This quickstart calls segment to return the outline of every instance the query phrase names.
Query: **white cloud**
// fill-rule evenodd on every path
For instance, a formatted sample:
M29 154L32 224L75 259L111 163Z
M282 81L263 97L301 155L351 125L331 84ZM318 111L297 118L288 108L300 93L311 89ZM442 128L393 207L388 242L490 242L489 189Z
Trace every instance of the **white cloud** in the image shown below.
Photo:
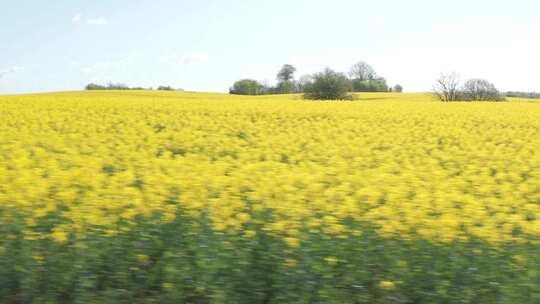
M112 70L131 65L136 61L136 57L132 55L115 60L99 61L89 66L84 67L80 70L87 74L106 73Z
M187 65L199 63L204 63L208 62L209 58L207 53L199 52L193 52L195 53L191 53L184 55L181 56L175 53L159 57L159 61L162 63L166 63L181 64Z
M0 72L0 79L6 78L9 74L12 74L20 71L24 69L24 68L18 66L14 66L5 69L1 69Z
M91 18L87 19L87 23L93 25L107 25L108 23L105 17L99 17L95 18Z
M208 55L205 53L193 53L186 55L181 58L181 61L185 64L200 63L204 63L208 61Z
M82 16L81 13L79 13L75 14L72 18L72 22L76 22L75 23L80 21Z

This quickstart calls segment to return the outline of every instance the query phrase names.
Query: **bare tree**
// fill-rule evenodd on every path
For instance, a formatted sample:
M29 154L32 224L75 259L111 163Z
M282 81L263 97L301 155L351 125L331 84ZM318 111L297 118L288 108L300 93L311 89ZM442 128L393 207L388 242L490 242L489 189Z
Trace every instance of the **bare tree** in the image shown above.
M300 77L296 84L297 84L297 89L299 92L303 92L306 87L311 83L313 82L313 76L311 75L304 75Z
M361 81L369 81L374 80L378 77L375 71L372 66L363 61L359 61L354 65L351 68L349 75L352 79L355 79Z
M459 91L460 79L460 75L453 71L448 73L441 73L439 77L436 81L436 83L433 89L435 93L441 100L445 102L454 101L458 99Z
M486 80L482 79L471 79L466 81L462 89L464 98L468 100L483 101L499 101L504 99L502 95L496 88L493 84Z

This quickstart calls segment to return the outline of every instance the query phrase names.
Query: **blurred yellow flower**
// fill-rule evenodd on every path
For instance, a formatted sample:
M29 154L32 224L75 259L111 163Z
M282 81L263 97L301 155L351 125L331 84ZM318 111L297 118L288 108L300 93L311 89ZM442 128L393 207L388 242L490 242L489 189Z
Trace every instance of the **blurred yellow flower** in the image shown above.
M52 235L53 240L59 243L63 243L67 241L68 238L66 232L59 228L55 228L52 232L51 237Z
M396 286L396 284L392 281L388 281L384 280L379 283L379 287L382 289L390 290L395 288Z
M328 256L330 257L326 257L325 260L329 265L335 265L337 264L339 260L336 257L332 256Z
M292 237L285 237L285 240L288 246L292 248L296 248L299 247L300 243L300 240L298 238Z
M255 99L219 94L179 93L173 96L157 92L151 94L95 92L10 96L0 97L0 136L2 143L0 158L0 223L13 223L19 217L24 219L23 236L28 241L50 238L59 243L67 242L69 236L80 239L90 232L112 237L131 231L142 221L166 226L179 221L233 235L253 237L258 231L282 238L290 248L296 248L313 233L337 239L362 237L362 230L354 223L368 223L383 237L410 240L419 238L438 243L448 243L476 238L495 245L510 242L537 242L540 231L540 174L540 138L536 132L540 127L540 104L512 102L496 104L439 104L420 94L380 94L381 100L352 103L316 103L292 100L290 96L260 96ZM44 222L56 224L50 235L38 229Z

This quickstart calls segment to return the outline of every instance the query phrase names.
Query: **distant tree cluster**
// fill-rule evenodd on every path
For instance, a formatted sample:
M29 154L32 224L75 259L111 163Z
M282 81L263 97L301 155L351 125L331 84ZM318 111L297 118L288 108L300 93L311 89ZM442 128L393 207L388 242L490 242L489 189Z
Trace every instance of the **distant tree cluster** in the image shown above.
M361 61L351 67L349 74L353 92L384 92L391 91L388 86L386 79L382 77L378 76L373 67L365 62Z
M248 95L282 94L295 93L300 91L297 83L294 79L294 73L296 72L296 68L289 64L285 64L277 74L277 85L273 87L253 79L243 79L236 81L229 90L229 94Z
M389 86L385 78L379 76L371 66L365 62L361 61L353 65L347 76L346 74L336 72L328 68L321 72L310 75L305 75L296 80L294 76L296 68L289 64L284 64L277 74L277 82L276 86L270 86L252 79L243 79L236 81L229 90L230 94L249 95L280 94L299 93L304 93L305 98L314 99L352 99L348 92L395 92L399 93L403 92L403 87L399 84L392 87Z
M120 83L109 83L106 85L102 85L93 83L89 83L91 84L86 85L85 90L153 90L152 86L148 88L140 87L130 87L124 84ZM156 89L159 90L178 91L182 91L182 89L176 89L169 86L160 86Z
M402 93L403 91L403 87L400 85L398 84L396 85L392 88L390 88L391 93L392 91L398 93Z
M500 93L493 84L486 80L482 79L469 79L463 84L461 84L460 77L456 72L452 72L448 73L442 73L437 79L433 90L440 100L445 102L458 101L502 101L505 99L503 94Z
M158 86L157 90L170 91L175 91L178 90L170 86Z
M505 96L510 97L526 98L533 99L540 99L540 93L532 92L521 92L509 91L511 92L506 92Z
M87 90L146 90L146 88L138 87L130 87L124 84L120 83L109 83L106 85L102 85L93 83L89 83L85 88Z
M251 79L243 79L234 83L232 88L228 89L230 94L245 95L259 95L266 94L265 89L265 88L262 84L255 80Z

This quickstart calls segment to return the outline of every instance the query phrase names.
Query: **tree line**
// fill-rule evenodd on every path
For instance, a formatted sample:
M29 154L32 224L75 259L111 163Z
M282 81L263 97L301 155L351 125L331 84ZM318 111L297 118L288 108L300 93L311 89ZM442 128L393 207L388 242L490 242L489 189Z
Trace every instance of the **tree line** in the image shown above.
M388 85L386 79L378 75L372 66L365 62L361 61L352 66L348 74L337 72L329 68L317 73L305 75L296 80L294 76L296 68L289 64L283 65L276 75L277 83L274 87L253 79L243 79L236 81L229 90L229 94L248 95L303 93L304 98L316 100L351 100L357 97L352 92L403 92L403 87L398 84L392 87ZM492 83L484 79L469 79L462 83L460 75L456 72L440 73L436 81L432 92L443 102L462 101L504 101L506 97L514 97L540 99L540 93L518 92L501 93ZM85 90L153 90L153 88L131 87L121 83L110 83L106 85L91 83L86 86ZM160 85L155 90L170 91L184 91L181 89Z
M102 85L93 83L91 83L85 86L85 90L153 90L153 87L146 88L142 87L130 87L124 84L120 83L113 83L111 82L106 85ZM161 85L156 88L156 90L169 91L183 91L182 89L174 88L170 86L165 86Z
M348 99L351 97L346 93L353 92L403 92L403 87L399 84L392 87L388 85L386 79L378 75L375 71L373 67L365 62L361 61L352 66L348 74L336 72L328 68L319 73L304 75L297 79L294 76L296 69L293 65L287 64L283 65L276 75L277 83L275 86L270 86L253 79L243 79L236 81L229 90L229 94L248 95L284 94L295 93L303 93L311 99L323 99L322 97L334 96L334 99ZM321 92L324 86L326 92ZM322 98L314 98L320 96Z
M505 94L508 97L510 97L527 98L532 99L540 99L540 93L532 92L522 92L510 91Z
M303 98L317 100L350 100L355 98L354 92L403 92L403 87L398 84L392 87L388 85L386 79L378 75L372 66L365 62L361 61L352 66L348 74L337 72L329 68L317 73L302 76L297 80L294 76L296 68L289 64L285 64L278 72L276 77L278 82L276 86L270 86L253 79L243 79L236 81L229 90L229 94L250 95L304 93ZM432 92L442 101L446 102L459 101L504 101L507 97L540 98L540 93L512 92L502 93L488 80L476 78L462 82L459 74L455 72L443 73L437 78Z

